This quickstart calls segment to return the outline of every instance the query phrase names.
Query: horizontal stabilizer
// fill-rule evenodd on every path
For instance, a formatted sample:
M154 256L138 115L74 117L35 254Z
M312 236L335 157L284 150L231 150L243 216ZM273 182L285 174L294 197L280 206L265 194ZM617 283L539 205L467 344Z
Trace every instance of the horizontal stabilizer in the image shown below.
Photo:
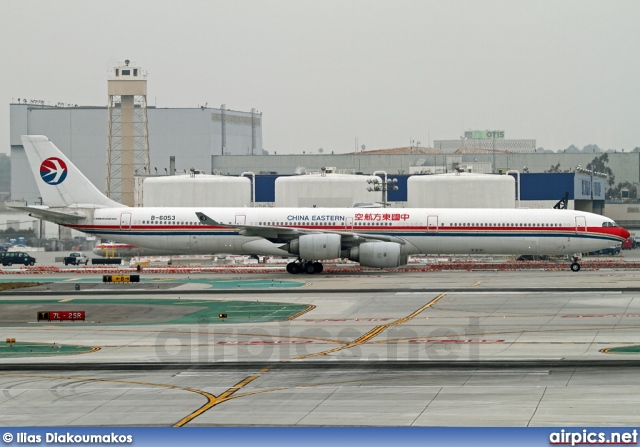
M45 207L27 206L13 206L9 205L10 208L29 213L30 216L43 219L49 221L55 222L70 223L77 222L86 218L86 214L80 211L64 212L58 211L54 211Z

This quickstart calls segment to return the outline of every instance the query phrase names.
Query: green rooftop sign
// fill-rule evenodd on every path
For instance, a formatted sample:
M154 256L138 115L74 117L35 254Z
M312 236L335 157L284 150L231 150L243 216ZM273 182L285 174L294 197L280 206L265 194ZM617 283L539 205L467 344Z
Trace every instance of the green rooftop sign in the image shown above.
M474 130L472 131L465 131L465 139L504 139L505 131L503 130Z

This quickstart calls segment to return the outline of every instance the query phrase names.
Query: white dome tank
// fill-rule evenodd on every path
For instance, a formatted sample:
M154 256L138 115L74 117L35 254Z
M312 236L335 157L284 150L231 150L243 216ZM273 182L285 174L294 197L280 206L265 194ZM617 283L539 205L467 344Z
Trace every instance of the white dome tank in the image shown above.
M236 207L251 206L251 179L244 177L235 177L216 175L194 174L196 175L181 175L150 177L145 179L143 183L143 203L145 207L166 207L170 206L181 207Z
M428 175L410 176L407 183L407 206L414 208L515 208L516 203L515 179L510 175L501 175L466 173L451 173L449 174Z
M324 175L318 174L303 175L277 178L275 182L275 207L350 207L359 202L383 202L382 191L366 191L374 185L366 181L376 179L381 183L381 177L348 174L328 173Z

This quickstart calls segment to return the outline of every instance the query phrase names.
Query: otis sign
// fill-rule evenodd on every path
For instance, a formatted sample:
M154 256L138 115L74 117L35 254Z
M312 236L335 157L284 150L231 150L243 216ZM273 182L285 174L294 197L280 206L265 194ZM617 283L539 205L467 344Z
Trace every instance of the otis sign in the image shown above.
M482 131L478 130L472 131L465 131L465 139L504 139L505 135L505 130L486 130Z

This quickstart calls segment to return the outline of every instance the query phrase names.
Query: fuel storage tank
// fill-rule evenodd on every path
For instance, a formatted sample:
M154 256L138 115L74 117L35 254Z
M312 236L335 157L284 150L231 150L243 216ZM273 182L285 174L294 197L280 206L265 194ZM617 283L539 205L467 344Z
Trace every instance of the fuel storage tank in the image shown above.
M236 207L251 206L251 179L244 177L235 177L219 175L208 175L198 173L194 174L161 176L146 178L143 183L143 205L149 207L166 207L170 206L183 207L209 206L214 207Z
M275 182L275 207L352 207L354 203L365 202L383 202L382 191L367 191L376 185L367 181L377 181L381 184L381 178L377 176L334 173L331 169L326 167L326 171L320 174L310 174L278 178Z
M462 172L432 175L417 175L409 177L407 184L407 206L421 208L516 208L516 180L510 175L479 174Z

